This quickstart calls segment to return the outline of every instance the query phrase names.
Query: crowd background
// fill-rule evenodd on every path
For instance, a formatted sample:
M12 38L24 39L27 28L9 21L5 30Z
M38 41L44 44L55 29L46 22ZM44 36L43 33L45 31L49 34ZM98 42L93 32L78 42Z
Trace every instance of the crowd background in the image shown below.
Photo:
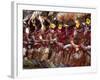
M91 14L89 13L84 13L66 12L62 12L44 11L39 11L27 10L23 10L23 68L27 69L40 68L51 68L62 67L66 67L85 66L90 66L91 64Z

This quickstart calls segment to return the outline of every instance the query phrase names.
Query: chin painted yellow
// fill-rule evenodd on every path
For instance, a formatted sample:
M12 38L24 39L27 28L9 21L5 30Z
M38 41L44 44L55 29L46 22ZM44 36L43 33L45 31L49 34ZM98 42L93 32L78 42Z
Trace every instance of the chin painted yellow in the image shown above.
M62 29L62 25L60 24L59 23L58 29Z

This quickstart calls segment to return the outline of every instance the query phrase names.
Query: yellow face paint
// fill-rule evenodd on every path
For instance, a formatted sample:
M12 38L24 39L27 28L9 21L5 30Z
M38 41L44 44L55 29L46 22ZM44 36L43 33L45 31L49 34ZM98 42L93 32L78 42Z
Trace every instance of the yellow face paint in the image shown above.
M62 29L62 25L60 24L59 23L58 29Z
M91 21L88 17L86 20L86 24L88 24L88 26L91 22Z
M50 24L50 28L54 29L55 28L55 24Z
M79 28L80 26L80 24L78 20L75 21L76 24L76 28Z

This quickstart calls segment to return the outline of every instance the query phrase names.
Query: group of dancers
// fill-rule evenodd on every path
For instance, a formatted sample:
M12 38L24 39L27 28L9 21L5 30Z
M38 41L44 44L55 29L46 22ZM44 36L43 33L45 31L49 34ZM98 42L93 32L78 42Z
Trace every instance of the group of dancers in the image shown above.
M84 66L90 66L91 64L91 14L89 13L63 12L42 11L37 11L25 10L23 12L23 68L33 69L36 68L50 68L63 67L67 67Z

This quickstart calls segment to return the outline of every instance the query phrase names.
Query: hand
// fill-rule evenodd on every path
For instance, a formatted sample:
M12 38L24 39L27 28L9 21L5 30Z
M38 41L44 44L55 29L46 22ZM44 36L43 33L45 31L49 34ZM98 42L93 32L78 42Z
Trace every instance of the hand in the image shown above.
M78 47L75 48L77 52L79 49Z

